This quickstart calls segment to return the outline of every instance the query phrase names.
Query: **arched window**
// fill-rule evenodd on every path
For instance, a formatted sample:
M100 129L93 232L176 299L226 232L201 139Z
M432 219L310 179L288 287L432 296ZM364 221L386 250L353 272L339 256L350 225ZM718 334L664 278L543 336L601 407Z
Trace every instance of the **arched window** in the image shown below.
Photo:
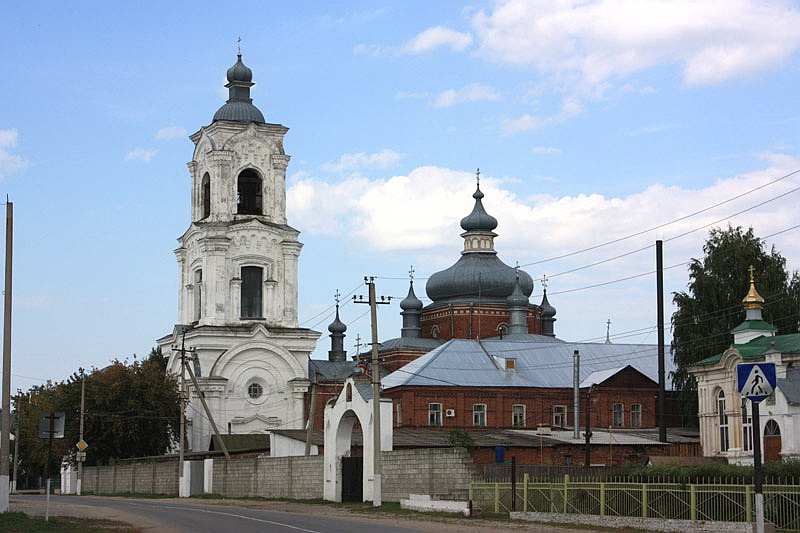
M742 447L743 451L751 451L753 448L753 435L752 414L748 408L749 401L742 397L742 428L743 436Z
M773 420L769 420L765 425L764 434L765 437L776 436L780 436L781 434L779 425Z
M727 452L729 445L729 435L728 416L726 412L726 401L724 392L720 389L717 395L717 411L719 424L720 452Z
M241 318L262 318L262 301L263 271L262 267L246 266L241 268Z
M202 214L201 218L204 219L209 217L211 213L211 198L210 177L208 173L205 173L203 177L201 185L202 189L201 193L202 209Z
M194 321L198 321L202 316L202 269L199 269L194 272L194 287L193 291L194 305Z
M254 214L259 215L263 214L262 207L262 184L261 179L255 171L248 169L239 174L237 185L237 214Z
M431 330L431 337L434 338L438 338L439 336L439 327L437 326L433 326Z

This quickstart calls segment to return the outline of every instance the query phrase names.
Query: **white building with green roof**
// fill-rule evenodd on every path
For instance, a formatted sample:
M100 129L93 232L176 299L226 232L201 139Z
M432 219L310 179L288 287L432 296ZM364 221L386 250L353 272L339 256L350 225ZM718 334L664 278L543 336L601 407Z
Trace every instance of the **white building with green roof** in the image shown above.
M764 460L780 460L786 458L800 458L800 333L776 335L777 329L762 318L763 299L756 290L752 270L750 288L743 301L746 313L744 322L732 330L733 344L724 352L700 361L688 369L697 381L699 409L700 437L704 456L726 457L731 463L753 464L753 440L751 403L738 393L736 380L738 363L764 362L775 363L777 382L773 395L762 402L760 409L760 430Z

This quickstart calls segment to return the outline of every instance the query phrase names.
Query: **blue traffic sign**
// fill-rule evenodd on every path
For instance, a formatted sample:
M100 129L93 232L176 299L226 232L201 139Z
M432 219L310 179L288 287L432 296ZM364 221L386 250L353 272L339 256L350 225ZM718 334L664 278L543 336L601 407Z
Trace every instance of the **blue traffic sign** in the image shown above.
M739 393L754 402L759 402L772 395L776 384L776 372L774 363L743 363L737 365L737 384Z

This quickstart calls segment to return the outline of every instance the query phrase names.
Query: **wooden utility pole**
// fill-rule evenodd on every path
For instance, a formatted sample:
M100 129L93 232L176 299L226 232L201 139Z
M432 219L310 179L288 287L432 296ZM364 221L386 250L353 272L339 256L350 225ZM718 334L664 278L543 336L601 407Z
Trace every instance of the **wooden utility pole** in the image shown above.
M656 240L656 263L657 285L657 318L658 326L657 330L658 348L658 404L659 442L667 442L667 434L665 405L666 401L665 390L665 343L663 299L663 263L662 240Z
M380 393L380 369L378 355L377 304L390 304L391 297L381 296L381 301L377 302L374 277L365 277L364 281L368 287L368 301L363 301L363 297L358 298L354 296L354 303L366 303L370 304L371 320L372 346L371 358L372 368L373 402L373 507L381 507L382 472L381 453Z
M2 410L0 426L0 513L6 513L9 509L9 466L10 444L10 409L11 363L12 269L13 225L13 202L7 201L5 261L4 314L2 380Z

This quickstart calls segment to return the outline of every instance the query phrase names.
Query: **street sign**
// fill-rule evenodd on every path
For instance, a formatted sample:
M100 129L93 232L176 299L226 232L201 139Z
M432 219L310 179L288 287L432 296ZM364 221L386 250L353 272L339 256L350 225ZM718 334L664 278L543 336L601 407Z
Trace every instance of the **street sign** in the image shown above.
M65 414L62 412L42 412L39 416L39 437L47 439L52 438L63 438L64 434Z
M84 440L80 440L76 445L76 446L80 452L84 452L88 447L88 442L87 444Z
M76 453L76 460L79 462L84 462L86 459L86 453L80 451Z
M759 402L772 395L776 384L776 372L774 363L743 363L737 365L737 384L739 393L754 402Z

